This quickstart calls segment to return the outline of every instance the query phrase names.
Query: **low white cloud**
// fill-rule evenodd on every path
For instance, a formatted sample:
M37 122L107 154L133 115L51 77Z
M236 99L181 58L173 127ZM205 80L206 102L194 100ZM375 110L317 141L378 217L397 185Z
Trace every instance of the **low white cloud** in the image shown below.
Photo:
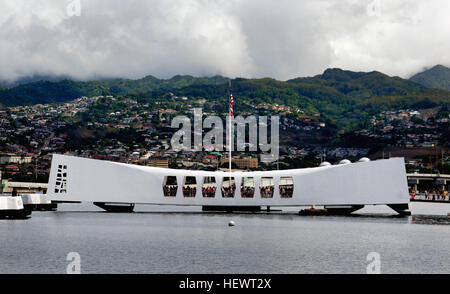
M89 79L95 77L119 77L138 78L149 74L164 78L179 74L189 74L197 76L208 76L219 74L234 77L271 77L282 79L319 74L328 67L339 67L347 69L365 71L377 70L392 75L406 77L428 66L439 64L450 65L450 2L446 0L415 1L403 0L309 0L305 1L287 0L127 0L81 0L81 16L71 16L67 15L67 5L75 0L16 0L0 2L0 80L12 80L33 75L67 75L80 79Z

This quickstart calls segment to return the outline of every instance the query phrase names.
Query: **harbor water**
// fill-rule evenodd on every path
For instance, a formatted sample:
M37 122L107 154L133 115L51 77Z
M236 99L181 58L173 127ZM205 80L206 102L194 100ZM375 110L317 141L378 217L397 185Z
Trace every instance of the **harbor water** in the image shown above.
M360 214L352 216L298 216L293 209L271 214L236 214L202 213L196 208L172 207L153 207L149 209L138 207L137 212L129 214L106 213L85 204L78 206L61 206L58 212L33 212L32 217L26 220L0 220L0 273L46 273L65 274L70 262L66 259L70 252L79 253L81 273L179 273L183 274L210 273L366 273L368 264L367 257L370 252L377 252L380 257L381 273L450 273L450 217L441 213L444 209L450 211L450 205L431 206L413 203L417 211L429 211L427 215L417 214L407 217L399 217L389 211L364 209ZM236 226L227 226L232 219Z

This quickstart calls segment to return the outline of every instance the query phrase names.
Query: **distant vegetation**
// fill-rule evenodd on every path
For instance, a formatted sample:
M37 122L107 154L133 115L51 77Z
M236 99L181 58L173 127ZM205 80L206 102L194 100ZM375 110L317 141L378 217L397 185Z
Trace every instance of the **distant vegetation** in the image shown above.
M413 81L385 75L379 72L355 72L338 69L328 69L322 74L314 77L298 78L286 81L279 81L271 78L257 79L234 79L232 83L233 93L236 100L236 111L243 110L244 104L256 106L265 103L276 103L299 108L307 114L320 114L325 120L337 125L344 130L348 130L363 126L371 116L385 110L410 108L419 109L441 106L450 101L450 91L439 89L430 89ZM200 98L223 103L225 112L227 107L227 100L228 78L220 76L208 78L197 78L190 76L178 76L165 80L148 76L137 80L119 79L83 82L78 82L69 80L53 81L41 81L23 84L8 88L0 88L0 104L8 106L68 101L81 96L112 95L127 95L151 103L156 97L165 97L169 91L175 95Z

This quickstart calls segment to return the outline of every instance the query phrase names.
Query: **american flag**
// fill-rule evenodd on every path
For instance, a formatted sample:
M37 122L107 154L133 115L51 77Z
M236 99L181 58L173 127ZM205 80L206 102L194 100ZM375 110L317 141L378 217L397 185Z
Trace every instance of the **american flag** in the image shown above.
M234 102L233 96L231 93L230 95L230 113L233 118L234 116L233 108Z

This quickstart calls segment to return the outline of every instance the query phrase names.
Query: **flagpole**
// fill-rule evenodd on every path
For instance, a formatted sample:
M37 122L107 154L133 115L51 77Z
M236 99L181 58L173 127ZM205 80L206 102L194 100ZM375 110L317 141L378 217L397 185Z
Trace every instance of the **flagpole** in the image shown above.
M232 124L231 115L231 78L229 81L229 89L228 93L229 101L229 172L232 172L232 158L231 160L232 153L231 149L232 145L232 127L231 122Z

